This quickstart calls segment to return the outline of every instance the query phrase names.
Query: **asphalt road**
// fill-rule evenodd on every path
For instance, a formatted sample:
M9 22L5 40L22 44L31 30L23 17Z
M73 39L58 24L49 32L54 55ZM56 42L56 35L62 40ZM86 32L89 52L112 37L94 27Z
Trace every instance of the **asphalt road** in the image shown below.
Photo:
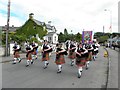
M107 79L107 75L108 59L104 57L103 58L104 52L104 50L101 46L99 49L99 53L97 58L96 61L91 61L90 64L90 68L87 70L83 69L83 73L81 79L77 78L77 69L75 65L74 66L70 66L70 61L67 57L65 58L66 62L63 66L63 68L62 73L58 74L57 73L57 67L55 63L54 62L55 56L53 53L52 56L50 58L50 63L47 69L43 69L43 61L42 63L40 57L36 60L34 64L29 67L25 67L26 61L24 58L21 63L17 63L16 65L12 65L11 62L3 63L0 63L1 64L2 64L2 88L104 88L106 84ZM114 87L116 87L115 85Z

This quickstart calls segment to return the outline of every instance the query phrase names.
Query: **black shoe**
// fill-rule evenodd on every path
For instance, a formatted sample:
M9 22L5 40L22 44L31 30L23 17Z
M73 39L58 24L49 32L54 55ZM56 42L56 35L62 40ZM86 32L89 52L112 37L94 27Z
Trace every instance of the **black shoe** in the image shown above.
M20 63L22 59L20 59L18 63Z
M27 68L29 65L26 65Z
M81 78L81 76L78 72L78 78Z
M16 64L16 62L11 63L14 64Z
M48 67L46 66L42 68L46 69Z
M86 67L86 70L88 70L88 67Z
M33 62L32 60L31 64L35 63Z
M46 63L46 65L49 65L49 63Z
M57 71L57 73L61 73L61 71Z

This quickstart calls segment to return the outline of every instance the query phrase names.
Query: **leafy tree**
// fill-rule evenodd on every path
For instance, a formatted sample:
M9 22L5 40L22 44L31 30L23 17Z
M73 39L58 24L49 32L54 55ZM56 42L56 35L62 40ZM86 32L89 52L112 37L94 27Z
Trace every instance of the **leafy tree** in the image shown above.
M58 41L61 42L65 42L65 36L61 31L60 34L58 36Z
M68 35L68 32L66 28L64 30L64 35Z
M110 37L106 35L107 36L102 36L97 40L101 43L102 43L106 41L108 41L106 40Z
M104 35L104 33L102 32L96 32L94 35L94 39L96 39Z
M75 40L79 42L80 41L82 40L82 35L78 32L75 36Z

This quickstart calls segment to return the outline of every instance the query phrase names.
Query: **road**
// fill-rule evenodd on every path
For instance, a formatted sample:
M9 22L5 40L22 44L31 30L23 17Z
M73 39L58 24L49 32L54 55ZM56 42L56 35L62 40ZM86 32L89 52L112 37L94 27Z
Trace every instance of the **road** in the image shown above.
M66 55L66 59L65 57L66 62L63 66L63 68L62 73L58 74L56 73L57 71L57 67L55 63L54 62L55 56L53 53L52 56L50 58L50 63L47 69L43 69L43 61L42 63L40 57L36 60L34 64L29 67L25 67L26 61L27 60L23 59L22 62L15 65L10 64L13 62L2 63L2 88L105 88L106 86L107 78L108 72L107 74L108 64L108 59L104 57L103 58L104 52L103 46L99 48L99 53L97 58L96 61L91 61L90 66L91 67L87 70L83 69L83 73L81 79L77 78L77 69L75 65L74 66L70 66L70 61ZM112 83L117 83L117 81L115 81ZM117 85L114 85L114 87L117 87Z

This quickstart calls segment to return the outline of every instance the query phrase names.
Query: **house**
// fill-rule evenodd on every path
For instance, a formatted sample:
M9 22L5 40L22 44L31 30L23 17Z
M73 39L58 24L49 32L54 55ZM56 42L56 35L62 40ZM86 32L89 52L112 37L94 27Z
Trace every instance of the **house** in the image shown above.
M45 39L43 40L47 40L50 44L51 43L55 44L58 43L58 36L56 32L49 32L46 36L42 37Z
M14 25L10 26L9 27L9 33L13 32L17 32L15 31L20 27L14 27ZM7 25L3 26L0 26L1 30L2 28L2 33L5 33L7 29Z
M19 29L21 33L24 29L25 30L27 31L24 33L28 34L26 33L31 33L31 36L30 37L34 35L34 33L37 35L35 35L39 41L42 39L47 40L52 43L57 43L58 41L58 36L56 32L57 31L55 27L56 26L52 26L49 24L44 23L46 22L42 22L38 20L34 19L33 15L35 14L31 13L29 15L29 19L26 21L24 25L21 25L23 26ZM39 37L38 33L39 34L41 35ZM38 34L36 34L37 32Z

